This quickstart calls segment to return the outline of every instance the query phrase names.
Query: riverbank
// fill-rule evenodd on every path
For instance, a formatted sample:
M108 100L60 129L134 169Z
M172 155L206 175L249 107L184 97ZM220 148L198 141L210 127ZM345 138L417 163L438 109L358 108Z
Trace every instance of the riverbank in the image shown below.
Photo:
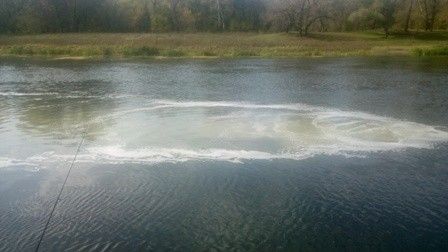
M395 34L386 39L382 33L370 32L360 33L316 33L306 37L299 37L294 34L279 33L273 34L251 33L165 33L161 34L111 33L55 34L29 35L0 35L0 56L7 57L13 56L28 57L32 56L41 57L82 59L89 58L108 58L152 57L157 58L176 57L197 58L220 57L226 58L241 57L251 57L282 58L332 56L340 57L347 56L401 56L448 55L448 32L441 32L404 34Z

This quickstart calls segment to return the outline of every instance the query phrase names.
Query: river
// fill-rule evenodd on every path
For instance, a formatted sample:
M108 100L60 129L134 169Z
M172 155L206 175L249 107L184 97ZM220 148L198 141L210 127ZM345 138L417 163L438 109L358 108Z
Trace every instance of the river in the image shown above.
M0 59L0 251L33 251L80 143L79 153L41 245L41 251L81 250L88 251L117 250L268 250L357 250L446 250L448 242L448 58L312 58L295 60L281 59L150 60L86 61L19 59Z

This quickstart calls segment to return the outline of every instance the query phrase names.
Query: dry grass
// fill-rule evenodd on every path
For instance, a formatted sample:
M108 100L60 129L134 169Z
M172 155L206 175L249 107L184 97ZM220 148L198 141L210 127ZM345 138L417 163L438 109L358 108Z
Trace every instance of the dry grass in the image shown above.
M60 57L254 57L288 57L321 56L398 55L418 55L421 50L429 50L446 46L448 42L448 33L444 32L413 35L396 35L386 39L381 33L369 32L362 33L317 33L305 38L300 38L293 34L229 33L177 33L155 34L119 34L97 33L73 34L46 34L42 35L0 36L0 56L37 56Z

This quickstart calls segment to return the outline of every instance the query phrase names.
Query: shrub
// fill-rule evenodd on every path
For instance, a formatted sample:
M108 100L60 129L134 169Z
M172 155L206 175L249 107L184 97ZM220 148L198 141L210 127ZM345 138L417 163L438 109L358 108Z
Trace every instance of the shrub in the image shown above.
M142 47L125 47L123 50L123 55L128 56L155 56L159 55L159 49L157 48L144 46Z
M103 48L102 51L102 55L105 57L111 57L113 53L112 49L110 48Z

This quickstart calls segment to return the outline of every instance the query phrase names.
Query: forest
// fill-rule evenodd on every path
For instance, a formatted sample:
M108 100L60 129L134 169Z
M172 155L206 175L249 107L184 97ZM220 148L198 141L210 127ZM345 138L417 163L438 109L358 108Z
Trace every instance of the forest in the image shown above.
M7 34L69 33L86 32L236 32L282 32L295 33L299 36L305 36L312 32L338 32L376 30L381 30L386 36L393 32L448 30L448 0L0 0L0 33Z

